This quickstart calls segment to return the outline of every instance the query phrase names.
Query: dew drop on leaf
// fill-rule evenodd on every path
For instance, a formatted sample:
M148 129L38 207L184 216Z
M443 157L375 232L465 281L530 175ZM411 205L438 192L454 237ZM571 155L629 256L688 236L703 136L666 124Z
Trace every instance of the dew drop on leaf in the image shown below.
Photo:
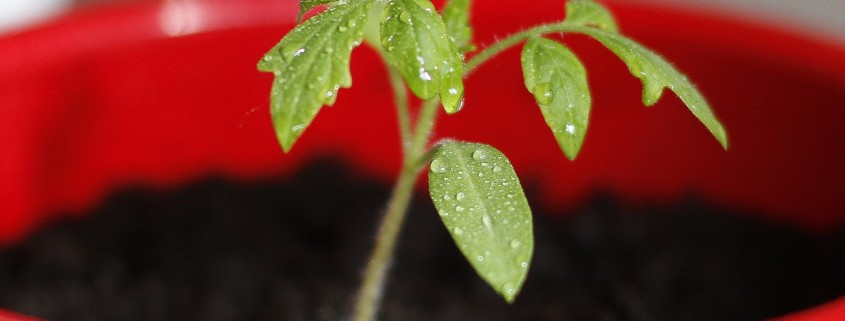
M460 193L457 193L455 198L457 199L455 200L462 201L465 197L465 193L461 192L459 192Z
M482 217L482 222L487 229L488 231L492 231L493 227L493 225L492 220L490 216L486 214L485 213Z
M479 150L474 151L472 155L473 159L478 160L478 161L485 160L487 157L487 152L483 150L479 149Z
M399 16L400 21L407 24L413 24L413 22L410 13L406 11L403 11Z
M447 168L445 163L442 161L438 159L433 159L430 165L430 168L431 172L436 173L442 173L446 172Z
M551 104L552 100L553 100L554 96L551 90L551 84L547 83L542 83L535 86L534 91L535 98L538 103L542 105L547 105Z

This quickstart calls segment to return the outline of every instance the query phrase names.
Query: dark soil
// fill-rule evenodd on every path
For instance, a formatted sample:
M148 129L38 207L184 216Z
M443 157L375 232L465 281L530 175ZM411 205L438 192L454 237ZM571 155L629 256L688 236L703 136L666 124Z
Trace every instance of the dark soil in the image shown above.
M16 247L0 250L0 307L53 320L158 320L344 320L357 284L388 189L375 182L358 179L336 162L318 162L290 179L248 185L214 178L170 193L136 188L116 193L85 219L56 222ZM741 214L688 199L669 207L626 206L608 197L597 197L572 214L535 209L536 253L528 279L515 304L508 305L477 277L453 245L428 200L416 200L404 232L383 307L382 320L601 320L758 320L815 305L845 293L845 228L823 236L809 236L795 229L763 222Z

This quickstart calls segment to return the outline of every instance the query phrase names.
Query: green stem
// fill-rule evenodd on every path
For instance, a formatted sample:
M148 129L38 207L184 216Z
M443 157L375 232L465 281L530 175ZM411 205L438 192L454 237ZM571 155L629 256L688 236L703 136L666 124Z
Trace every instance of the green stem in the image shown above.
M478 67L503 51L508 49L518 44L523 41L533 37L538 37L546 34L560 32L578 32L582 29L580 26L572 25L563 22L539 25L515 34L509 36L491 45L480 52L467 62L465 69L465 78Z
M388 66L391 85L394 94L404 153L402 168L388 204L384 218L377 232L375 247L364 270L363 283L356 298L354 317L354 321L371 321L375 319L380 307L389 267L393 259L395 249L411 200L418 175L432 154L427 147L434 125L440 103L439 99L432 99L424 102L414 128L411 128L411 121L407 91L401 76L394 68ZM506 49L510 48L527 39L549 33L571 31L578 32L582 28L561 23L555 23L537 26L510 36L488 47L475 56L467 63L465 77L478 67Z
M355 321L369 321L374 320L379 309L386 280L387 271L392 260L397 240L402 227L411 198L417 175L416 171L409 170L406 166L400 175L391 197L383 220L377 234L375 247L364 272L364 279L358 294L355 309Z
M403 151L406 156L409 152L412 132L411 125L410 110L407 90L404 82L399 72L393 66L388 66L388 72L393 93L394 93L394 103L397 110L397 116L400 129L401 140L403 144Z
M432 131L440 100L432 99L424 103L416 124L416 131L405 140L403 134L403 145L406 151L401 171L391 197L383 220L376 235L376 244L365 269L363 277L363 282L356 299L354 315L354 321L370 321L374 320L379 309L387 276L387 271L393 259L396 244L402 228L411 199L418 174L425 163L423 159L431 156L425 151ZM399 113L400 123L403 116ZM400 89L405 90L404 85Z

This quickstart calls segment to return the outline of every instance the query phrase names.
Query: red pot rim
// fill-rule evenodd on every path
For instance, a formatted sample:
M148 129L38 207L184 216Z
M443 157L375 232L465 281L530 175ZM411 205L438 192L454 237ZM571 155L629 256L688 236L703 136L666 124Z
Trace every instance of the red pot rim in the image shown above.
M251 104L219 118L238 119L242 126L232 135L208 133L208 142L196 142L192 151L172 151L182 144L167 145L168 137L153 130L119 128L111 124L128 116L142 124L157 124L156 130L178 129L200 134L203 124L182 123L176 124L154 123L157 109L125 115L111 114L89 122L91 114L60 109L65 99L91 99L71 95L88 84L112 80L109 69L98 70L75 83L81 68L116 68L112 50L125 53L146 43L171 45L178 40L206 44L211 37L243 36L256 29L267 45L250 45L265 51L289 26L279 26L280 21L293 21L296 13L295 1L262 0L244 1L213 0L200 2L176 1L76 12L43 26L0 38L0 61L9 62L0 65L0 79L16 79L19 83L0 82L0 96L10 103L0 107L0 149L6 155L0 159L0 199L13 200L0 204L0 244L19 239L52 213L88 208L117 184L141 181L157 186L172 186L210 172L222 172L246 179L293 170L307 157L329 149L342 151L361 170L388 181L397 170L398 154L392 141L381 138L394 129L359 133L354 126L344 123L340 106L351 101L379 100L353 87L330 113L325 111L290 155L282 157L271 134L266 108L266 86L256 85L257 90L247 89ZM640 135L659 146L667 165L658 178L648 177L652 156L625 155L640 150L606 151L619 143L637 141L624 137L592 133L580 159L566 167L554 167L543 174L567 179L543 183L544 201L556 206L569 206L589 189L603 184L631 199L649 194L657 199L678 197L681 187L694 187L699 194L734 205L776 213L772 217L820 229L844 221L845 181L840 165L845 135L836 125L845 118L842 105L816 112L812 122L834 123L809 133L790 134L758 147L766 154L762 166L773 172L758 172L747 164L758 161L742 153L743 134L751 134L742 113L714 105L717 114L723 116L730 134L740 142L725 155L700 127L665 123L687 114L659 111L645 124L664 128ZM713 44L712 55L756 57L765 62L845 90L845 50L840 45L746 22L659 8L612 6L624 31L665 54L695 80L709 71L683 59L680 48L667 48L666 41L687 39L690 45ZM542 177L539 170L550 156L565 162L559 151L518 156L534 147L507 137L510 133L481 132L479 140L501 141L503 151L512 153L516 168L529 176ZM780 320L839 320L845 316L845 303L842 299ZM482 2L475 18L488 28L477 30L481 44L512 29L498 29L497 16L484 14L498 10L495 2ZM536 9L510 15L531 15L549 21L561 18L560 2L538 1ZM364 52L353 66L357 84L370 89L385 85L362 74L373 60L372 54ZM605 111L595 111L595 127L631 128ZM142 150L149 135L156 135L156 148L178 155L145 155ZM809 161L796 163L802 156L775 153L776 142L788 150L811 153ZM465 133L454 122L445 121L438 133L445 136ZM679 103L668 93L655 110L671 109ZM753 115L763 122L783 123L775 112ZM608 55L587 61L588 70L602 69ZM703 81L699 84L707 97L720 97L707 89L720 88L716 83ZM83 154L60 164L56 158L69 149ZM349 139L377 141L383 145L365 147L349 144ZM573 46L596 52L596 46L574 38ZM474 94L471 82L468 86L468 102L485 100ZM25 320L0 310L0 320ZM609 66L610 74L623 75L618 62ZM481 68L478 78L495 77L489 68ZM266 82L269 76L251 77L247 84ZM812 145L818 139L829 145L829 151ZM77 141L67 137L69 132L86 134ZM625 112L618 118L633 117L645 112ZM78 88L55 88L56 83L72 87L77 83L85 83ZM597 160L630 157L624 162ZM536 121L536 114L516 117ZM591 81L591 86L602 87L602 80ZM276 30L275 39L268 38L269 30ZM769 177L780 170L786 177ZM491 115L489 121L501 120L502 116ZM240 148L215 149L226 144ZM118 129L130 133L111 136ZM794 185L770 189L785 182ZM696 145L696 151L690 151L686 144ZM721 167L710 167L707 163L717 162ZM796 213L807 213L806 217L795 218ZM537 144L549 147L548 139ZM690 164L673 165L687 159ZM95 103L107 107L110 101ZM813 167L805 171L795 166Z

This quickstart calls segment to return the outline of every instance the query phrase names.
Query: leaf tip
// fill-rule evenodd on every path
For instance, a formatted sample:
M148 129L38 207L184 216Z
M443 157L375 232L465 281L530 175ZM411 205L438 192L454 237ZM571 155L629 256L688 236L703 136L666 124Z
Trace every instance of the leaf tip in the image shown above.
M289 137L283 137L280 135L276 138L278 138L279 145L281 146L283 153L287 154L288 153L290 152L292 148L295 143L295 139L293 139Z
M725 127L719 126L713 133L714 136L720 144L722 146L723 150L727 151L729 148L729 142L727 134L724 128Z

